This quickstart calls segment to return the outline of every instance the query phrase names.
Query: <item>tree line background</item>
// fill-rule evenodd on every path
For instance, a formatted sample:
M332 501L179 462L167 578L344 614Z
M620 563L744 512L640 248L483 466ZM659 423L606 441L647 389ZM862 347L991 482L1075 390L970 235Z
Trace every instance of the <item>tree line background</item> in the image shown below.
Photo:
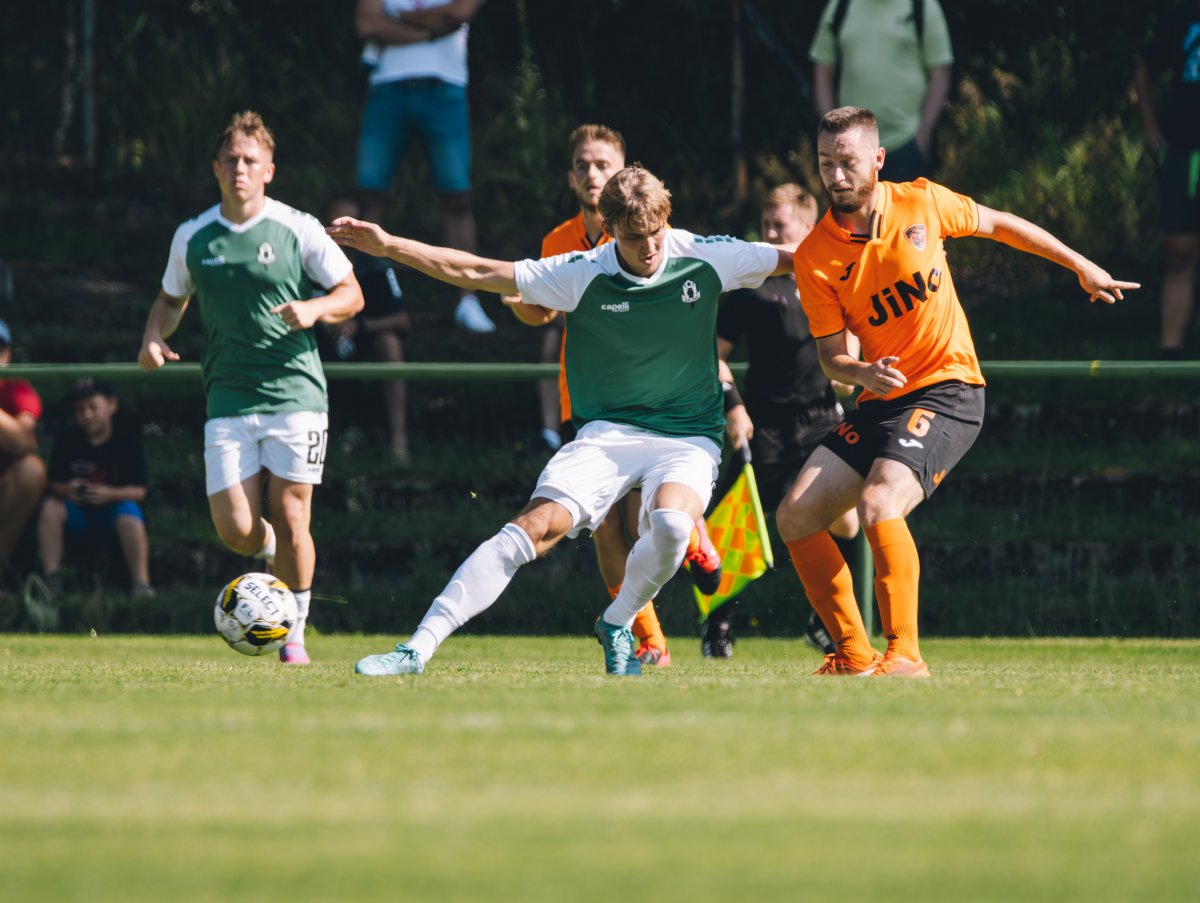
M0 70L4 85L0 155L5 162L3 206L21 213L35 196L40 219L101 218L106 232L56 249L54 234L6 227L0 255L81 263L93 255L129 275L159 274L169 234L152 241L152 233L211 204L215 196L208 169L212 140L235 109L258 108L280 139L275 196L314 213L353 187L355 144L366 80L354 27L354 0L308 6L282 0L116 0L97 8L94 29L94 166L85 166L83 0L61 0L14 10ZM755 196L763 187L786 178L801 180L822 196L813 166L807 52L823 3L788 0L639 0L488 0L470 29L476 204L483 253L516 257L535 252L541 235L573 208L565 183L565 135L580 121L603 121L626 134L631 155L663 177L676 198L675 222L695 231L752 234L756 224ZM1039 222L1112 268L1152 275L1145 262L1155 254L1153 168L1141 144L1131 80L1133 57L1148 26L1146 5L1078 0L945 0L956 57L951 105L940 126L938 179L990 205L1014 210ZM437 239L433 204L421 155L413 154L400 174L386 223L392 230ZM1050 268L1029 275L1012 256L965 246L957 265L996 289L1031 278L1060 279ZM732 135L733 51L739 42L745 67L744 124L740 148ZM739 201L735 160L744 156L748 191ZM103 212L87 205L107 197Z

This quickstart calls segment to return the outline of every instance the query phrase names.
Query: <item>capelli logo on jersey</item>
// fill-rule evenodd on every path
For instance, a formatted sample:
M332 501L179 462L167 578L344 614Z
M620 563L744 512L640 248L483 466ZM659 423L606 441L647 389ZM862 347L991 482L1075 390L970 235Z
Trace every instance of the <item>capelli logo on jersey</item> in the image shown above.
M274 262L276 258L272 247L269 242L263 242L258 249L257 260L260 264L268 265Z
M901 280L871 296L873 315L868 318L868 323L874 327L882 326L890 319L896 319L913 310L919 303L923 303L940 288L941 274L940 268L932 268L927 279L919 272L912 273L912 283Z
M701 293L696 283L692 280L688 280L683 283L682 290L681 299L684 303L693 304L697 302L701 297Z
M623 302L614 304L602 304L600 309L615 313L624 313L630 311L630 304L627 300Z
M927 230L925 224L915 224L908 227L904 233L904 237L919 251L924 251L927 243Z
M223 254L214 257L202 258L199 263L203 266L207 266L212 267L225 265L226 259Z

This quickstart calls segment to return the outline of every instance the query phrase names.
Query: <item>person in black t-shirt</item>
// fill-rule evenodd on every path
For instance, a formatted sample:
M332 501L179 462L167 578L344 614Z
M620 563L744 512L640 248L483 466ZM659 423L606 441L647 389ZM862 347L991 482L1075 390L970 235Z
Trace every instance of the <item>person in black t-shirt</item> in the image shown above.
M1161 294L1161 356L1165 359L1182 359L1185 340L1194 305L1197 266L1200 261L1200 0L1191 0L1153 21L1150 38L1135 66L1135 81L1146 143L1159 162L1160 222L1165 259L1165 269ZM1167 74L1169 85L1158 101L1155 96L1160 78Z
M748 441L764 512L769 513L777 507L803 463L828 432L843 419L838 393L849 394L850 387L835 387L821 369L815 343L797 291L793 274L770 277L758 288L730 291L722 301L717 320L717 348L719 357L726 362L739 340L746 338L749 366L745 380L745 402L727 385L727 434L735 451ZM815 198L801 186L790 183L773 188L763 199L761 240L774 244L796 244L815 227L818 212ZM701 651L709 657L731 657L736 598L714 611L705 625ZM823 652L833 645L814 611L805 632L806 641ZM833 524L830 531L840 540L851 540L858 532L857 514L853 509ZM724 494L718 489L713 498L718 499Z
M365 304L363 310L353 318L325 328L328 341L318 334L318 342L323 358L342 360L366 360L403 363L403 341L411 332L411 320L397 276L397 264L386 258L374 257L350 248L344 248L353 266L355 275L362 289ZM391 453L396 464L407 467L411 461L406 420L407 392L405 379L382 380L382 386ZM338 200L331 203L327 212L328 223L342 216L360 217L359 207L350 200Z
M119 405L112 387L104 381L90 378L78 381L65 398L73 408L74 425L57 438L51 454L49 469L49 491L43 503L38 525L39 551L46 580L52 591L61 591L64 537L67 533L94 541L96 530L114 531L130 574L134 597L151 597L155 594L148 577L149 542L141 504L147 496L147 478L143 447L139 435L114 418Z

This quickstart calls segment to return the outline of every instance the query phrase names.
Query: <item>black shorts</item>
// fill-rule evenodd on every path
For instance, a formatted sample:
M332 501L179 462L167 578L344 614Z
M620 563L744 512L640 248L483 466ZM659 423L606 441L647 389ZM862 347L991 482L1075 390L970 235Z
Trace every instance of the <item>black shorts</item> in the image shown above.
M776 508L805 461L822 442L828 433L841 421L843 414L840 406L822 404L808 407L792 407L784 412L772 412L760 417L752 414L754 433L750 443L757 484L764 510L770 512Z
M1200 150L1167 149L1159 170L1160 204L1160 224L1163 231L1169 233L1200 233Z
M953 381L928 386L891 400L871 400L863 403L830 432L823 444L865 478L877 458L887 458L906 464L916 473L928 498L973 444L982 426L984 410L984 387Z

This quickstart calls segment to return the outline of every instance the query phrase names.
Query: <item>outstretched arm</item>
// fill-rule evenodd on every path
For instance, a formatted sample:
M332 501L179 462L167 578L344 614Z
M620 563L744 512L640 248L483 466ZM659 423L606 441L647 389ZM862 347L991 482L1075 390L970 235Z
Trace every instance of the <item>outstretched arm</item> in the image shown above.
M354 248L374 256L386 257L454 286L494 292L503 295L513 295L518 293L515 277L515 268L512 262L490 260L456 249L433 246L391 235L377 225L347 217L341 217L325 230L338 244Z
M1067 246L1044 229L1014 214L978 205L979 225L976 235L994 239L1022 251L1035 254L1058 264L1076 273L1080 283L1092 302L1098 299L1110 304L1123 299L1123 290L1140 288L1140 283L1118 281L1099 266Z

